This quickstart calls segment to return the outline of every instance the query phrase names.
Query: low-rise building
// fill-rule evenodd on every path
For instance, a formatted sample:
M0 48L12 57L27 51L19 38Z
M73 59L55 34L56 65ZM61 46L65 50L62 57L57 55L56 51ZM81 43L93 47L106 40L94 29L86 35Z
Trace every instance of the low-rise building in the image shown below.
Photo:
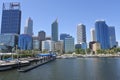
M39 50L40 48L40 41L38 40L33 40L33 49L36 50L36 49Z
M7 50L11 51L12 49L13 48L17 47L15 46L18 45L18 34L0 34L0 50L6 50L7 52ZM10 50L10 48L11 48L11 49Z
M100 43L97 42L93 44L93 52L96 53L97 53L97 50L101 49Z
M75 50L74 43L74 38L70 36L70 37L65 38L64 43L64 49L65 53L73 52Z
M32 47L33 41L32 36L31 36L27 34L22 34L20 35L19 36L18 47L22 50L31 50L33 46Z
M54 51L54 41L50 40L44 40L46 41L42 41L42 51L48 51L46 52L53 51Z
M59 53L63 53L63 41L57 41L59 42L55 42L55 51L57 51Z

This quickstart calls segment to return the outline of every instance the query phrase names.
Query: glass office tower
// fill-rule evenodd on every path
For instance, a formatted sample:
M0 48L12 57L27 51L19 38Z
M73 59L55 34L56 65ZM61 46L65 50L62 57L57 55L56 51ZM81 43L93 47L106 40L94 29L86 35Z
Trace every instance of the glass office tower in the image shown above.
M58 25L57 18L52 24L51 26L52 28L51 32L52 32L51 36L52 34L52 40L54 41L58 41Z
M13 33L20 34L21 19L21 12L20 7L20 3L3 3L2 17L1 28L1 32L2 34L7 33Z
M109 33L109 30L107 24L106 25L105 21L101 21L103 20L99 21L96 21L95 24L96 38L97 42L99 42L101 46L101 49L109 49L110 47Z
M110 48L116 47L116 38L115 31L115 27L114 26L110 26L109 29L109 34L110 44Z

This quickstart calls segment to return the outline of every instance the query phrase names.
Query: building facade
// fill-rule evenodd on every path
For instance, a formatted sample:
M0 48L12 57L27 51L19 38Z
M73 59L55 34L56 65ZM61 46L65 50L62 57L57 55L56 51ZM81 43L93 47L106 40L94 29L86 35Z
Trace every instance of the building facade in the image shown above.
M1 33L3 34L7 33L20 34L21 19L21 12L20 7L20 3L3 3L2 17L1 26ZM9 4L9 8L8 6Z
M40 41L38 40L33 40L33 49L35 50L39 50L40 48Z
M58 40L58 23L57 19L52 23L51 28L52 26L51 31L52 35L51 33L52 37L52 40L57 42Z
M42 41L44 41L46 37L46 32L44 31L39 31L38 34L38 39L40 42L40 50L42 50Z
M16 34L0 34L0 50L7 50L11 51L13 47L14 49L16 46L17 44L18 46L18 35ZM10 48L11 48L11 49L10 50Z
M93 44L97 42L96 41L93 41L89 42L89 47L92 51L93 49Z
M95 30L93 27L90 31L91 35L91 41L96 41Z
M87 44L85 43L80 43L81 45L81 49L87 49Z
M55 51L56 51L60 54L64 53L63 52L63 41L57 41L59 42L55 42Z
M70 36L70 35L65 33L61 33L63 34L60 34L60 40L66 40L64 39Z
M60 35L60 40L64 41L63 42L63 52L65 52L65 38L73 37L68 34L64 33L63 33L61 34Z
M44 39L47 40L51 40L53 39L49 36L48 36Z
M44 31L39 31L38 34L38 39L41 41L45 40L46 36L46 32Z
M84 43L82 42L86 43L86 26L83 24L78 24L77 27L77 44Z
M46 52L53 51L54 51L54 41L50 40L44 40L46 41L42 41L42 51L48 51Z
M33 20L29 17L26 21L26 26L24 28L24 34L27 34L32 36L33 34Z
M93 50L92 48L93 53L97 53L98 52L96 51L101 49L101 47L100 43L97 42L93 44Z
M64 44L64 52L66 53L73 52L75 50L74 43L74 38L72 37L67 37L66 39L65 37Z
M19 34L18 47L22 50L29 50L33 49L33 40L31 36L27 34L21 34L20 36Z
M75 44L75 49L81 49L81 44Z
M100 21L96 21L95 24L96 37L96 41L100 43L102 49L109 49L110 47L109 33L109 30L107 24L106 25L105 21L101 20Z
M110 44L110 48L112 48L117 46L116 43L116 38L115 31L115 27L111 26L109 28L109 34Z

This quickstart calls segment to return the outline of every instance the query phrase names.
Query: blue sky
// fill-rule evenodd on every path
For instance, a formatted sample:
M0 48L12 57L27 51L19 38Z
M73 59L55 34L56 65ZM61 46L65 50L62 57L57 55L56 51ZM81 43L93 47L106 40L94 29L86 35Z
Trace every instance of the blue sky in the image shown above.
M0 0L0 18L1 18L2 12L2 3L5 2L20 2L21 4L22 16L21 29L21 33L23 33L26 20L29 16L33 19L34 24L33 25L34 31L34 35L37 35L38 31L43 30L47 33L48 36L52 35L51 34L51 25L53 21L55 21L56 18L58 18L59 26L59 34L62 33L67 33L71 35L75 38L75 43L76 41L76 32L77 24L82 23L85 25L86 25L87 42L91 41L90 40L90 30L93 26L94 28L95 21L98 20L104 19L109 26L115 26L116 31L116 35L117 41L119 41L120 42L119 32L120 32L120 8L119 2L120 4L120 0ZM1 19L0 20L0 25L1 23Z

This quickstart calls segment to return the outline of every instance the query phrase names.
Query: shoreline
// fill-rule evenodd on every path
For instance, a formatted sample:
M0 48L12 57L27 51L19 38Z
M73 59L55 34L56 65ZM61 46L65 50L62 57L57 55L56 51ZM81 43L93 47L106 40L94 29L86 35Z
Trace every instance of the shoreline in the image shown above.
M55 58L59 59L70 58L120 58L120 55L118 54L93 54L95 55L91 54L87 54L83 55L79 54L62 54L64 55L59 55Z

